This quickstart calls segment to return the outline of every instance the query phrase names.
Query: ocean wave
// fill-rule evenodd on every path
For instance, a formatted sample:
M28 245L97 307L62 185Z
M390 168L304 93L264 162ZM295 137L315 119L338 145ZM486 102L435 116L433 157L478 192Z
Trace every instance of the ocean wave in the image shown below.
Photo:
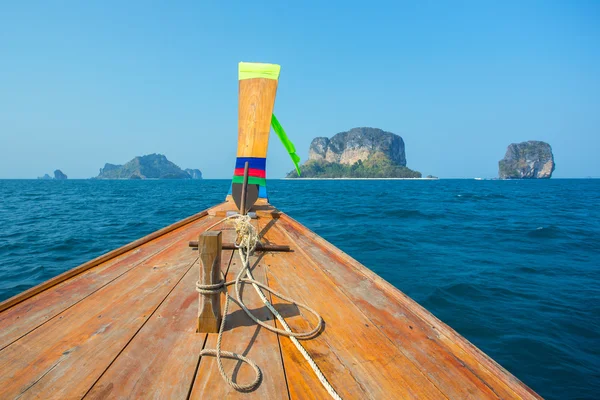
M550 226L546 227L540 226L530 231L527 234L527 236L535 238L557 238L561 236L561 232L559 228L554 226Z
M544 395L561 399L592 392L595 375L591 368L585 369L581 365L600 366L600 354L592 351L594 337L600 337L599 309L593 300L600 295L600 213L596 210L600 192L600 180L553 180L512 184L466 180L441 180L434 185L408 181L275 181L268 182L271 203L421 301L426 308L495 358L516 375ZM40 181L1 181L0 188L3 211L0 216L0 301L106 252L222 201L231 182L206 180L193 182L66 181L58 185Z
M387 218L410 219L414 218L430 219L437 219L442 218L445 216L442 214L427 213L416 209L390 209L392 210L387 210L381 214L381 218Z

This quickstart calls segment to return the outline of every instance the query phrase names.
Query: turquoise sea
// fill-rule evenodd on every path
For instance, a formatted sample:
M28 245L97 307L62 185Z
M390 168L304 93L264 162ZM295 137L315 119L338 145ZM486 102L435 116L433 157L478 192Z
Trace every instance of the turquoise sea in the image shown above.
M414 181L298 181L270 180L268 186L271 203L287 213L364 264L413 298L476 345L543 396L550 399L591 399L600 397L600 180L553 180L539 181L486 181L464 180ZM0 180L0 301L99 255L222 201L230 183L226 180L182 181L112 181L72 180L64 181Z

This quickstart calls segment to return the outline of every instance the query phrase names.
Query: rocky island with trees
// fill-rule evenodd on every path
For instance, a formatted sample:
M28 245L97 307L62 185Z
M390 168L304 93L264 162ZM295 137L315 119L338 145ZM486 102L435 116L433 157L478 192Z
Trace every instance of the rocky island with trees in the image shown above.
M338 133L331 138L323 137L317 137L311 142L308 161L301 166L301 178L421 178L422 174L407 167L404 141L399 135L376 128L361 127ZM298 178L296 171L291 171L286 178Z
M183 170L178 166L167 159L165 155L159 154L150 154L136 157L123 165L118 165L106 163L104 167L100 169L100 174L94 179L202 179L202 172L198 169L187 169Z
M499 161L499 179L546 179L551 178L556 166L554 161L554 157L551 146L547 143L542 141L526 141L528 142L514 143L510 144L503 159Z

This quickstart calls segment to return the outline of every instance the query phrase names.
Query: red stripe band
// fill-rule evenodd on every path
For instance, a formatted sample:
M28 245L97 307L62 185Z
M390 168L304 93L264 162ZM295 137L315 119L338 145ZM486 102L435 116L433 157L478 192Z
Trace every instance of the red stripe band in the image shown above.
M256 177L261 178L266 178L266 171L264 170L249 168L248 176ZM243 176L244 174L244 168L236 168L234 171L234 176Z

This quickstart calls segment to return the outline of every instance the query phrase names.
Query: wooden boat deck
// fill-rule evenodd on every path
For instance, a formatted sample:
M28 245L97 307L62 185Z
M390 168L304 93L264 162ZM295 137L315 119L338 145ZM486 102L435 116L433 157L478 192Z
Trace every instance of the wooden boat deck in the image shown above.
M329 397L310 368L288 338L279 336L257 326L235 304L231 304L223 340L223 349L240 353L256 361L264 374L263 383L252 393L237 393L222 380L213 357L198 357L202 348L215 348L216 335L195 333L199 298L194 285L198 277L198 252L189 248L187 243L221 218L232 205L224 203L80 267L0 304L0 399L24 398L140 398L173 399L199 398L324 399ZM258 253L253 260L255 278L313 308L323 316L326 327L316 338L302 342L332 385L343 398L378 399L417 398L443 399L474 398L539 398L535 393L461 336L401 292L341 251L284 214L273 214L267 209L259 211L258 225L265 242L291 246L293 253ZM294 330L306 329L312 321L292 305L272 299ZM276 323L253 289L247 287L243 294L247 304L260 318ZM234 371L235 380L246 384L255 377L251 368L234 360L224 360L226 372ZM230 251L223 251L222 269L231 281L240 267L239 259ZM234 232L227 228L223 233L225 241L233 241Z

